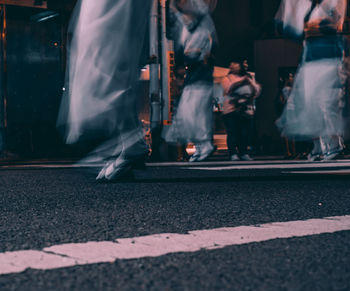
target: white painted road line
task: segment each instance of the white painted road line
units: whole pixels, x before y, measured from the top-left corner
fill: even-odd
[[[281,222],[265,224],[254,226],[245,226],[192,231],[187,234],[167,233],[150,235],[139,237],[118,239],[114,242],[110,241],[79,243],[74,243],[51,246],[42,250],[25,250],[0,253],[0,275],[18,273],[22,272],[29,268],[41,270],[58,269],[59,268],[100,263],[112,263],[116,260],[127,259],[136,259],[148,257],[156,257],[172,253],[185,252],[194,252],[202,250],[209,250],[223,248],[229,246],[246,244],[284,238],[301,237],[350,230],[350,215],[300,221]]]

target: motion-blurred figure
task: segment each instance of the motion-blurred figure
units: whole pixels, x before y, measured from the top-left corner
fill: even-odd
[[[138,77],[143,45],[148,22],[151,1],[139,0],[78,0],[71,21],[69,31],[71,37],[68,54],[68,63],[66,79],[66,89],[60,110],[58,126],[63,127],[67,144],[87,139],[97,139],[105,141],[88,157],[88,161],[105,162],[105,166],[101,170],[97,177],[98,180],[109,180],[121,178],[137,165],[141,165],[148,154],[148,150],[144,141],[144,135],[137,113],[136,98],[134,90]]]
[[[216,45],[216,33],[214,25],[210,15],[210,1],[198,0],[173,0],[172,11],[176,17],[178,30],[175,36],[175,43],[177,48],[182,51],[184,61],[186,68],[186,76],[183,90],[172,125],[165,135],[166,141],[174,143],[179,143],[186,144],[191,142],[195,144],[196,151],[190,158],[189,162],[201,161],[210,156],[215,150],[213,143],[213,111],[212,107],[213,91],[213,74],[214,64],[212,56],[213,51]]]
[[[186,69],[181,65],[175,67],[174,73],[174,77],[172,87],[173,87],[174,109],[173,114],[176,115],[176,111],[179,103],[181,99],[182,92],[185,84],[185,81]],[[180,143],[176,145],[177,149],[177,155],[176,160],[180,162],[187,161],[188,159],[188,155],[186,149],[187,145],[185,144]]]
[[[344,42],[341,33],[344,21],[346,9],[346,0],[283,0],[279,15],[285,29],[297,36],[301,34],[300,25],[303,24],[304,38],[304,48],[301,63],[296,74],[293,87],[282,116],[277,122],[283,136],[289,137],[301,140],[313,140],[313,149],[307,158],[312,161],[318,159],[330,160],[336,157],[343,149],[343,124],[342,111],[344,104],[344,82],[345,76],[343,67],[344,49]]]
[[[287,103],[287,101],[291,93],[292,89],[293,80],[294,76],[290,72],[287,78],[281,78],[280,81],[280,88],[275,101],[275,105],[278,118],[280,118]],[[283,140],[285,149],[284,158],[287,159],[291,159],[296,157],[296,150],[295,143],[294,139],[290,139],[287,137],[283,137]]]

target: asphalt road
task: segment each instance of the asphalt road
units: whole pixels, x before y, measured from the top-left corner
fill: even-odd
[[[99,183],[95,181],[96,168],[80,168],[26,165],[0,168],[0,254],[25,250],[40,250],[47,247],[69,243],[99,242],[164,233],[185,234],[189,231],[254,225],[350,215],[350,164],[342,163],[332,165],[324,164],[308,168],[298,165],[287,167],[282,166],[262,168],[233,168],[227,163],[205,163],[193,168],[185,164],[153,165],[144,172],[136,172],[133,180],[117,183]],[[150,258],[120,259],[110,263],[98,263],[46,270],[28,269],[22,272],[0,275],[0,290],[350,290],[350,231],[340,231],[332,233],[270,240],[209,250],[205,249],[193,252],[179,252]]]

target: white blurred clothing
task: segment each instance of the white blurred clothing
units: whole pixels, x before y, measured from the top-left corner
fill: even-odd
[[[316,139],[321,137],[342,136],[344,129],[344,124],[342,115],[342,111],[344,106],[344,84],[345,78],[343,62],[344,48],[344,42],[342,36],[337,34],[338,30],[336,29],[342,27],[346,8],[346,0],[323,0],[321,4],[317,4],[311,12],[308,22],[305,23],[306,38],[304,41],[304,48],[301,62],[296,75],[291,93],[288,99],[283,113],[277,123],[283,136],[292,137],[301,140],[307,140]]]
[[[282,0],[278,11],[275,17],[275,19],[283,25],[283,30],[285,34],[299,38],[302,37],[305,29],[304,22],[306,17],[308,17],[307,21],[309,26],[314,28],[311,30],[320,30],[324,25],[328,25],[331,23],[334,29],[339,32],[342,31],[345,16],[347,0],[324,0],[315,6],[311,12],[310,10],[312,7],[312,0]],[[308,29],[306,29],[306,34],[309,34]]]
[[[282,23],[284,32],[290,35],[297,37],[301,37],[303,33],[304,29],[304,19],[310,9],[312,4],[312,0],[282,0],[278,11],[275,18],[278,22]]]
[[[174,120],[166,135],[166,141],[174,143],[178,142],[185,144],[190,142],[195,143],[199,143],[212,140],[213,132],[213,115],[212,111],[213,105],[212,101],[213,91],[213,86],[201,84],[201,85],[192,84],[184,87]]]
[[[343,85],[342,74],[342,61],[338,59],[324,59],[321,60],[306,62],[301,65],[296,75],[293,88],[281,117],[276,123],[281,129],[282,136],[293,137],[297,139],[306,140],[316,138],[322,136],[343,135],[343,124],[342,115],[344,92],[342,87]]]
[[[148,22],[151,1],[139,0],[78,0],[70,23],[69,32],[70,40],[68,50],[68,56],[65,92],[61,106],[58,121],[58,127],[63,128],[65,138],[67,143],[73,143],[87,139],[103,139],[106,141],[93,153],[95,160],[103,160],[122,153],[126,156],[136,155],[146,150],[141,126],[137,116],[135,86],[138,79],[139,67]]]
[[[193,30],[189,29],[188,25],[183,24],[178,40],[181,42],[179,47],[182,47],[187,69],[186,74],[185,85],[177,108],[175,117],[173,119],[173,123],[165,134],[165,138],[167,142],[174,142],[187,143],[191,142],[196,143],[211,142],[213,137],[213,66],[212,62],[210,59],[216,40],[215,28],[212,20],[209,14],[201,17]]]

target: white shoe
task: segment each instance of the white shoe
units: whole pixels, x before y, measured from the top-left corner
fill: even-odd
[[[114,180],[118,180],[124,178],[128,173],[132,173],[132,169],[144,169],[145,165],[145,160],[148,154],[148,152],[141,154],[129,159],[126,159],[120,156],[116,159],[112,161],[107,162],[105,166],[101,170],[97,176],[95,180],[105,180],[109,181]]]
[[[112,164],[110,163],[114,163],[112,161],[108,161],[100,171],[97,176],[96,179],[97,180],[101,180],[105,179],[105,175],[107,168]]]
[[[189,162],[196,162],[200,156],[200,153],[201,152],[197,151],[189,158]]]
[[[233,154],[230,158],[231,161],[239,161],[240,159],[238,155],[237,154]]]
[[[307,160],[311,162],[315,161],[319,161],[321,158],[320,154],[315,154],[309,153],[307,156]]]
[[[196,161],[199,162],[199,161],[203,161],[209,157],[216,151],[217,147],[213,145],[210,143],[207,147],[203,148],[204,147],[201,147],[200,156],[198,157]]]
[[[253,157],[252,159],[248,154],[245,154],[241,156],[240,159],[244,161],[253,161]]]
[[[109,181],[118,179],[125,175],[126,173],[132,170],[132,161],[127,160],[117,159],[116,161],[112,163],[106,168],[105,173],[105,179],[107,179]]]
[[[324,161],[332,160],[340,154],[343,150],[343,148],[338,148],[340,149],[335,150],[324,155],[323,160]]]

